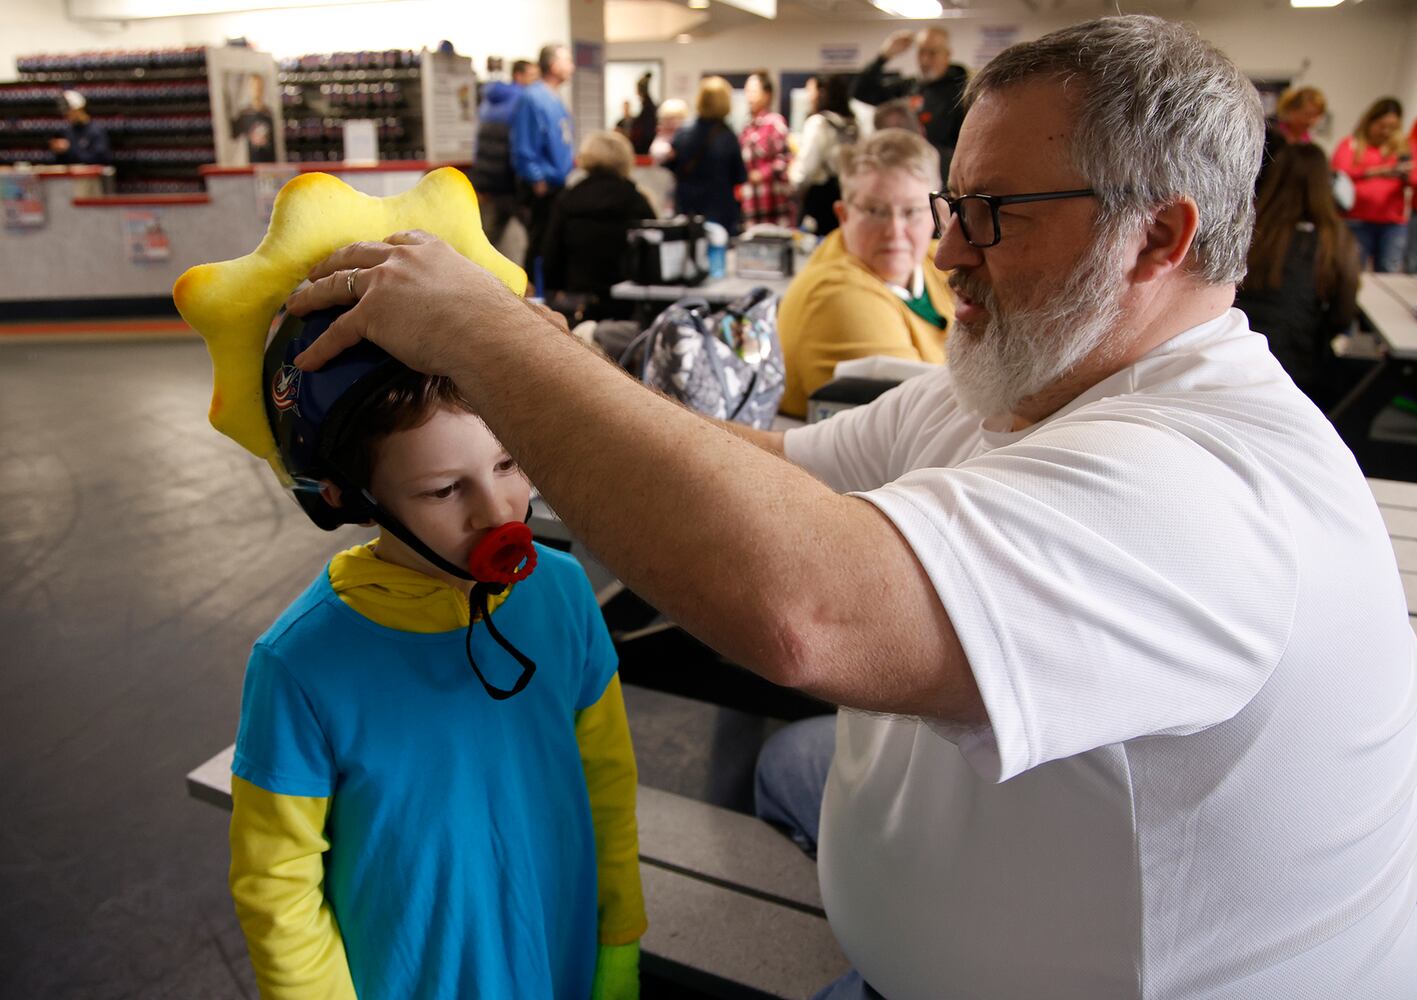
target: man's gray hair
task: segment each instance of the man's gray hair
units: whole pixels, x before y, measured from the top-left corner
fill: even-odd
[[[1199,221],[1187,268],[1211,284],[1232,284],[1242,279],[1254,221],[1253,190],[1263,150],[1264,122],[1257,90],[1226,56],[1185,26],[1152,16],[1129,15],[1104,18],[1069,27],[1006,49],[973,77],[965,95],[966,108],[982,95],[1039,77],[1051,77],[1076,87],[1077,126],[1070,140],[1070,158],[1097,191],[1103,224],[1118,228],[1140,224],[1154,209],[1187,195],[1198,207]]]

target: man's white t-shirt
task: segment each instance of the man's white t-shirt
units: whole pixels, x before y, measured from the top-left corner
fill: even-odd
[[[959,636],[988,711],[989,726],[968,732],[939,722],[842,711],[821,820],[819,871],[828,917],[850,961],[885,997],[990,1000],[1137,998],[1417,998],[1417,648],[1389,537],[1359,468],[1328,422],[1299,392],[1237,310],[1179,335],[1037,425],[1020,432],[992,433],[956,404],[948,368],[912,379],[873,403],[787,434],[786,454],[840,491],[857,491],[892,520],[926,569]]]

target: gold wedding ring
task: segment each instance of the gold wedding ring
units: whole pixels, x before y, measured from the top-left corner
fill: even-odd
[[[357,300],[358,298],[355,288],[355,276],[359,268],[355,268],[347,271],[346,284],[348,293],[351,299]]]

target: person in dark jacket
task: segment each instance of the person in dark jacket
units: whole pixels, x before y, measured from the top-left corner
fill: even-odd
[[[56,162],[67,164],[81,164],[112,165],[113,159],[109,139],[106,131],[92,120],[86,109],[86,99],[77,91],[67,90],[62,94],[61,107],[67,121],[61,136],[50,140],[50,148],[56,155]]]
[[[611,286],[624,278],[623,261],[627,230],[637,222],[656,217],[647,199],[629,178],[635,157],[628,139],[616,131],[598,131],[585,138],[578,151],[578,163],[587,173],[580,181],[560,192],[554,201],[541,251],[547,295],[554,304],[559,298],[575,302],[580,318],[628,318],[632,303],[615,303],[608,294]]]
[[[722,225],[732,234],[739,232],[740,208],[735,192],[736,186],[745,182],[747,177],[738,138],[726,121],[731,109],[731,87],[722,77],[710,76],[701,81],[696,100],[697,120],[680,131],[673,141],[674,154],[668,165],[676,177],[675,204],[677,212],[688,215],[702,215],[705,219]]]
[[[516,190],[516,177],[512,166],[510,130],[517,103],[525,86],[536,80],[539,72],[536,64],[527,60],[516,60],[512,66],[512,82],[491,81],[485,86],[479,112],[474,161],[469,176],[478,195],[484,231],[494,245],[500,244],[508,223],[517,213],[519,205]]]
[[[1252,329],[1268,337],[1270,349],[1296,383],[1321,409],[1330,409],[1339,393],[1338,363],[1329,344],[1334,335],[1345,331],[1354,321],[1359,274],[1357,244],[1339,215],[1333,198],[1327,158],[1321,148],[1305,142],[1282,146],[1268,171],[1259,195],[1256,225],[1247,261],[1248,270],[1234,305],[1246,313]]]
[[[915,108],[926,138],[940,152],[942,177],[946,179],[964,115],[962,100],[968,77],[965,67],[952,63],[949,34],[944,28],[934,27],[915,33],[909,30],[897,31],[886,40],[876,58],[857,75],[851,93],[853,99],[873,105],[904,97],[910,99]],[[920,74],[918,78],[903,77],[885,72],[888,61],[909,49],[912,44],[916,45]]]

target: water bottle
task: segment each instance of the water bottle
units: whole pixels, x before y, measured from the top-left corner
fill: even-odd
[[[704,228],[708,243],[708,266],[710,279],[716,280],[726,277],[727,271],[727,250],[729,238],[726,228],[719,224],[712,222],[706,222]]]

